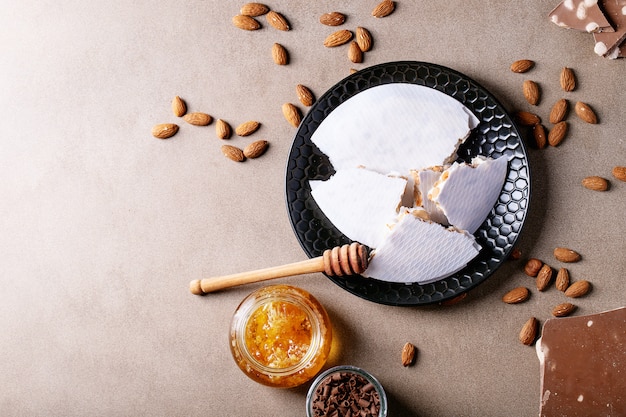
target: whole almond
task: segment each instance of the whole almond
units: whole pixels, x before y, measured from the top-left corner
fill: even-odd
[[[221,119],[217,119],[216,124],[216,134],[219,139],[229,139],[232,133],[232,129],[230,125],[225,121]]]
[[[166,139],[171,137],[175,135],[179,130],[179,126],[175,124],[171,123],[164,123],[160,124],[154,125],[151,131],[152,135],[156,138],[162,139]]]
[[[564,292],[569,287],[570,281],[569,271],[565,268],[560,268],[557,274],[556,279],[555,285],[557,289],[558,290]]]
[[[235,132],[238,136],[242,136],[243,137],[248,136],[252,134],[257,131],[260,126],[260,123],[256,121],[247,121],[243,123],[242,123],[236,127]]]
[[[626,183],[626,166],[615,166],[612,170],[612,175],[617,179],[621,181],[625,181]]]
[[[439,303],[439,305],[446,306],[452,306],[457,304],[464,300],[468,296],[468,292],[465,292],[461,294],[452,298],[445,300]]]
[[[265,14],[269,12],[269,7],[265,5],[260,3],[256,3],[252,2],[253,3],[247,3],[242,6],[240,10],[240,14],[253,17],[257,17]]]
[[[528,103],[532,105],[537,105],[539,101],[540,97],[540,93],[538,84],[531,80],[525,80],[523,83],[523,94]]]
[[[259,22],[252,17],[244,15],[237,15],[232,18],[232,23],[238,28],[244,30],[253,31],[259,29],[261,26]]]
[[[239,148],[234,146],[228,145],[222,145],[221,148],[222,153],[228,158],[236,162],[242,162],[246,159],[245,158],[243,151]]]
[[[371,13],[373,17],[380,18],[385,17],[389,15],[394,11],[395,5],[393,1],[389,0],[383,0],[373,9]]]
[[[363,53],[358,45],[356,41],[352,41],[349,46],[348,51],[348,57],[352,63],[361,63],[363,60]]]
[[[597,176],[590,176],[582,179],[582,184],[585,188],[596,191],[606,191],[609,187],[609,183],[607,179]]]
[[[269,145],[268,141],[264,140],[259,140],[249,144],[244,148],[243,153],[245,157],[252,159],[256,158],[264,154],[267,149]]]
[[[532,277],[536,277],[543,265],[543,263],[541,260],[534,258],[529,258],[525,265],[524,270],[524,271],[528,276]]]
[[[338,26],[344,23],[345,21],[345,15],[339,12],[329,12],[331,13],[326,13],[321,15],[319,19],[320,23],[321,23],[328,26]]]
[[[567,67],[563,67],[560,74],[560,82],[561,88],[565,91],[569,92],[573,91],[576,87],[576,79],[574,73],[572,69]]]
[[[282,14],[274,11],[269,11],[266,15],[267,22],[273,27],[278,30],[285,31],[289,31],[290,27],[287,21]]]
[[[587,294],[591,290],[591,285],[588,281],[584,280],[580,280],[575,282],[569,286],[565,292],[566,297],[575,298],[581,297]]]
[[[171,106],[173,114],[177,117],[181,117],[186,114],[187,108],[185,103],[179,96],[175,96],[173,100],[172,101]]]
[[[533,344],[537,336],[539,325],[539,321],[534,317],[530,317],[523,326],[519,334],[519,338],[520,342],[524,344],[529,346]]]
[[[293,127],[298,127],[301,121],[302,117],[300,111],[296,106],[291,103],[284,103],[282,106],[282,111],[285,118]]]
[[[532,60],[522,59],[523,60],[518,60],[512,63],[510,67],[511,71],[515,72],[516,73],[524,73],[530,70],[534,66],[534,62]]]
[[[577,262],[581,259],[581,255],[575,251],[571,249],[563,247],[556,247],[553,252],[554,258],[561,262],[570,263]]]
[[[536,279],[536,287],[538,291],[545,291],[549,286],[552,279],[553,272],[551,266],[544,264],[538,273]]]
[[[563,303],[559,304],[552,309],[552,315],[556,317],[564,317],[570,315],[576,308],[577,307],[573,304],[565,302],[566,303]]]
[[[334,47],[342,45],[350,41],[353,35],[351,31],[343,29],[344,30],[339,30],[328,35],[324,41],[324,46],[329,47]]]
[[[282,45],[278,43],[274,43],[272,49],[272,55],[274,62],[278,65],[287,65],[288,63],[288,55],[286,50]]]
[[[370,33],[366,28],[362,27],[357,27],[355,33],[356,31],[356,41],[361,51],[366,52],[370,50],[372,46],[372,37]]]
[[[574,108],[575,112],[579,118],[587,123],[592,124],[597,124],[598,120],[595,113],[589,105],[583,102],[577,101]]]
[[[526,111],[519,111],[515,113],[515,119],[521,124],[525,126],[533,126],[536,124],[541,122],[541,120],[539,116],[534,113],[533,113]]]
[[[553,106],[550,113],[549,118],[550,123],[555,124],[565,120],[569,109],[569,102],[565,99],[561,98]]]
[[[296,87],[296,93],[300,102],[305,106],[309,107],[309,106],[313,105],[314,101],[315,101],[314,96],[310,89],[302,84],[298,84]]]
[[[403,347],[401,355],[402,364],[405,368],[413,364],[415,360],[416,356],[416,349],[414,345],[408,342],[403,346]]]
[[[533,135],[535,141],[535,145],[536,145],[538,149],[542,149],[546,148],[547,144],[547,137],[546,132],[544,127],[541,123],[537,123],[532,127]]]
[[[560,122],[556,123],[550,131],[548,135],[548,142],[551,146],[555,147],[560,145],[564,139],[566,137],[569,125],[565,120]]]
[[[525,287],[518,287],[509,291],[502,297],[502,301],[508,304],[515,304],[520,303],[525,301],[530,297],[530,291]]]
[[[200,112],[194,112],[186,114],[182,117],[187,123],[198,126],[205,126],[209,125],[212,121],[212,117],[206,113]]]

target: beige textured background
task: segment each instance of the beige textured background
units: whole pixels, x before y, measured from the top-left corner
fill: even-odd
[[[591,127],[570,115],[571,133],[561,147],[529,152],[534,184],[530,214],[519,245],[525,256],[536,256],[560,268],[551,255],[554,246],[570,246],[583,254],[583,261],[570,267],[572,278],[592,280],[594,292],[576,302],[582,315],[626,305],[625,184],[612,179],[611,191],[601,194],[581,188],[580,179],[591,174],[611,178],[611,167],[626,164],[625,97],[626,60],[611,61],[595,56],[591,35],[559,29],[546,18],[558,1],[398,1],[395,13],[382,20],[369,16],[375,1],[276,1],[267,3],[289,19],[294,30],[281,33],[269,27],[250,33],[235,29],[230,22],[242,3],[232,1],[77,1],[0,1],[0,296],[0,416],[303,416],[306,387],[279,391],[254,384],[236,367],[227,347],[227,328],[236,305],[260,284],[233,289],[202,298],[190,295],[186,286],[191,279],[302,260],[304,255],[289,225],[284,199],[284,172],[294,130],[282,117],[280,105],[296,101],[295,84],[307,84],[318,96],[349,73],[349,69],[395,60],[421,60],[449,66],[475,79],[500,99],[509,110],[528,109],[520,90],[524,78],[539,81],[544,97],[536,111],[546,120],[550,107],[560,97],[588,102],[597,110],[601,123]],[[513,307],[499,300],[510,287],[534,284],[521,271],[521,261],[509,263],[455,307],[396,308],[374,304],[344,292],[320,274],[281,280],[309,290],[329,309],[340,345],[328,365],[355,364],[378,376],[390,396],[390,416],[536,416],[539,402],[539,368],[534,349],[516,341],[520,326],[532,314],[543,322],[564,296],[553,288]],[[174,94],[185,98],[191,111],[203,111],[236,125],[251,118],[263,122],[253,139],[268,139],[272,144],[266,156],[239,165],[223,158],[212,127],[193,127],[172,116],[169,104]],[[368,27],[376,42],[361,65],[349,63],[345,48],[325,49],[322,40],[333,30],[318,23],[319,14],[335,10],[348,14],[345,28]],[[574,68],[581,87],[567,95],[558,88],[558,72],[563,65]],[[150,130],[155,123],[179,121],[181,131],[165,142],[151,137]],[[406,340],[419,347],[419,359],[413,368],[400,367],[399,351]],[[272,43],[281,42],[290,52],[291,64],[281,68],[271,62]],[[507,67],[520,57],[536,60],[536,68],[527,75],[512,74]],[[250,139],[233,137],[232,144],[245,145]]]

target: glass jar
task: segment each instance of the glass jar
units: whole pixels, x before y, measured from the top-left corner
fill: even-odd
[[[245,298],[238,307],[231,321],[230,336],[230,349],[236,363],[245,374],[256,382],[273,387],[288,388],[300,385],[310,380],[321,370],[327,359],[331,349],[332,331],[330,320],[323,306],[309,293],[299,288],[287,285],[274,285],[259,289]]]
[[[316,378],[309,389],[306,399],[306,417],[317,417],[331,415],[339,411],[338,415],[345,415],[346,410],[350,410],[352,415],[363,415],[381,417],[387,417],[387,400],[385,392],[382,386],[376,378],[365,370],[354,366],[344,365],[328,369]]]

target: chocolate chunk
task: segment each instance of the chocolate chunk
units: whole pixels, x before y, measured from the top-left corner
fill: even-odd
[[[540,416],[626,416],[626,307],[591,315],[547,320],[543,328],[542,336],[537,345],[537,353],[541,362],[542,378]]]
[[[549,15],[552,22],[561,27],[588,32],[613,32],[614,29],[600,8],[597,2],[590,2],[587,0],[564,0],[555,7]]]
[[[339,417],[354,416],[370,416],[374,417],[379,414],[380,406],[380,397],[374,386],[366,379],[360,375],[349,372],[338,371],[325,378],[320,383],[315,390],[311,403],[314,416],[335,416]]]
[[[626,38],[626,0],[604,0],[602,3],[606,15],[613,24],[615,28],[614,32],[593,33],[595,44],[594,51],[599,55],[608,56],[613,49],[614,48],[619,46]]]

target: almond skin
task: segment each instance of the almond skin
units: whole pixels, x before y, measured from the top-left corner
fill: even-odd
[[[351,40],[353,36],[352,32],[348,30],[342,29],[344,30],[339,30],[328,35],[324,41],[324,46],[329,47],[327,48],[336,47],[345,44]]]
[[[232,23],[238,28],[244,30],[252,31],[260,29],[261,26],[259,22],[252,17],[243,15],[237,15],[232,18]]]
[[[546,148],[548,143],[547,141],[547,137],[546,132],[544,127],[541,123],[537,123],[532,127],[533,135],[535,142],[535,144],[538,149],[542,149]]]
[[[597,124],[598,120],[596,115],[589,105],[583,102],[577,101],[574,108],[575,112],[579,118],[587,123],[592,124]]]
[[[536,287],[538,291],[545,291],[549,286],[552,279],[553,272],[551,267],[545,263],[538,273],[536,279]]]
[[[567,67],[563,67],[560,74],[560,82],[561,88],[565,91],[569,92],[573,91],[576,87],[576,79],[574,73],[572,69]]]
[[[521,125],[525,126],[529,126],[531,127],[541,122],[541,120],[539,116],[533,113],[525,111],[519,111],[515,113],[515,118]]]
[[[524,73],[528,71],[534,67],[534,63],[532,60],[522,59],[523,60],[518,60],[512,63],[510,67],[511,71],[517,73]]]
[[[566,136],[569,126],[566,121],[561,121],[554,125],[554,126],[548,135],[548,141],[549,145],[555,147],[560,145]]]
[[[181,117],[185,115],[187,108],[185,103],[179,96],[175,96],[173,100],[172,101],[171,106],[173,114],[177,117]]]
[[[540,97],[540,93],[538,84],[531,80],[525,80],[523,84],[523,94],[528,103],[532,105],[537,105],[539,101]]]
[[[194,112],[186,114],[182,118],[188,123],[197,126],[205,126],[209,125],[212,121],[212,117],[206,113],[200,112]]]
[[[370,33],[366,28],[362,27],[356,27],[356,41],[361,51],[366,52],[370,50],[372,46],[372,37]]]
[[[508,304],[517,304],[525,301],[530,297],[530,291],[525,287],[518,287],[513,289],[508,292],[502,297],[502,301]]]
[[[179,130],[179,126],[175,124],[169,123],[164,123],[162,124],[158,124],[153,127],[151,131],[152,135],[156,138],[162,139],[166,139],[171,137],[175,135]]]
[[[242,136],[243,137],[248,136],[252,134],[257,131],[260,126],[260,123],[256,121],[249,121],[242,123],[236,127],[235,132],[238,136]]]
[[[287,21],[284,16],[277,12],[273,11],[269,11],[266,15],[266,19],[269,24],[276,29],[282,31],[289,31],[290,27]]]
[[[246,159],[242,150],[234,146],[230,145],[222,145],[221,150],[224,155],[225,156],[229,159],[230,159],[236,162],[242,162]]]
[[[328,26],[338,26],[344,23],[346,18],[345,15],[339,12],[329,12],[331,13],[326,13],[321,15],[319,19],[320,23],[321,23]]]
[[[533,344],[537,336],[539,325],[539,321],[534,317],[530,317],[523,326],[519,334],[519,341],[525,345],[529,346]]]
[[[282,111],[285,118],[293,127],[298,127],[301,121],[302,117],[300,111],[296,106],[291,103],[284,103],[282,106]]]
[[[626,166],[615,166],[612,170],[612,175],[617,179],[621,181],[625,181],[626,183]]]
[[[582,281],[577,281],[570,285],[565,292],[566,297],[575,298],[581,297],[585,295],[589,292],[591,288],[591,284],[585,280],[580,280]]]
[[[312,106],[315,100],[312,91],[307,87],[299,83],[296,87],[296,93],[300,102],[305,106],[308,106],[306,107]]]
[[[268,141],[264,140],[259,140],[249,144],[244,148],[243,153],[246,158],[254,159],[259,157],[265,153],[269,145]]]
[[[373,17],[380,18],[385,17],[389,15],[394,11],[395,7],[395,5],[393,1],[389,0],[383,0],[373,9],[371,13]]]
[[[287,65],[288,63],[288,55],[286,50],[282,45],[278,43],[274,43],[272,49],[272,55],[274,62],[278,65]]]
[[[416,354],[416,349],[414,345],[408,342],[403,346],[401,357],[403,367],[407,367],[411,365],[415,362]]]
[[[265,14],[269,12],[269,7],[260,3],[252,3],[247,3],[242,6],[240,10],[240,14],[253,17],[257,17]]]
[[[550,123],[555,124],[565,120],[569,109],[569,104],[568,100],[564,99],[559,99],[553,106],[550,113],[549,118]]]
[[[552,309],[552,315],[556,317],[564,317],[570,315],[576,308],[575,304],[567,303],[568,302],[559,304]]]
[[[563,247],[556,247],[553,252],[554,257],[559,261],[569,263],[577,262],[581,259],[581,255],[575,251],[571,249]]]
[[[558,290],[563,292],[566,291],[570,284],[570,280],[569,271],[565,268],[560,268],[557,274],[556,279],[555,285],[557,289]]]
[[[524,271],[528,276],[532,277],[536,277],[543,265],[543,263],[541,260],[534,258],[529,258],[525,265],[524,270]]]
[[[582,184],[585,188],[596,191],[607,191],[609,187],[609,181],[604,178],[597,176],[590,176],[582,179]]]
[[[358,45],[356,41],[352,41],[349,46],[348,51],[348,57],[352,63],[361,63],[363,60],[363,53]]]
[[[216,134],[219,139],[229,139],[232,133],[232,129],[230,125],[225,121],[219,118],[216,122]]]

